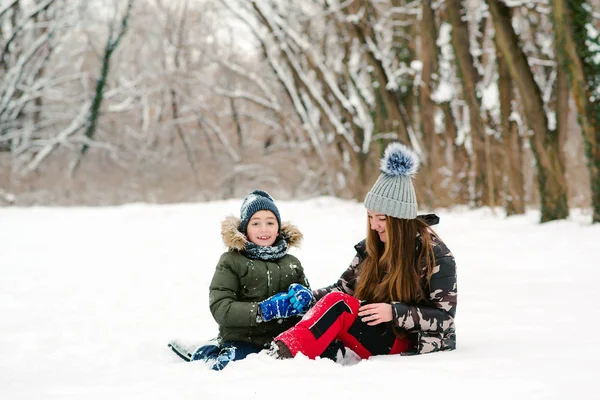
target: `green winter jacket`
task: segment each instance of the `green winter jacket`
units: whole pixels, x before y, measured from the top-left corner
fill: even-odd
[[[258,303],[273,295],[287,290],[290,284],[299,283],[311,289],[305,277],[303,267],[297,258],[288,254],[276,260],[265,261],[258,259],[252,259],[242,254],[248,239],[238,230],[240,219],[230,216],[222,224],[223,241],[229,250],[221,256],[210,285],[209,304],[212,315],[219,326],[219,337],[221,341],[244,341],[266,348],[276,336],[294,325],[301,319],[297,316],[281,320],[273,320],[266,322],[257,322]],[[288,223],[282,223],[280,238],[286,238],[289,247],[298,246],[302,239],[302,235],[296,227]]]

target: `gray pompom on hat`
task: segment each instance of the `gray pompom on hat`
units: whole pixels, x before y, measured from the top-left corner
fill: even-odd
[[[403,219],[415,219],[417,216],[417,200],[412,182],[412,178],[417,171],[420,165],[420,159],[416,152],[401,143],[394,142],[388,145],[380,162],[380,168],[381,174],[365,198],[364,205],[369,210],[393,217]]]
[[[275,204],[273,199],[266,191],[256,190],[248,194],[243,201],[240,212],[240,217],[241,221],[240,230],[246,236],[248,224],[252,216],[257,212],[263,210],[267,210],[273,212],[277,220],[279,229],[281,229],[281,222],[279,210]]]

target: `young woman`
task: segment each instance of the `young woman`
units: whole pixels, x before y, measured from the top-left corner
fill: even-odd
[[[381,175],[365,198],[368,220],[368,237],[355,246],[357,254],[350,266],[334,285],[312,292],[318,301],[308,312],[299,323],[276,337],[274,350],[279,358],[289,358],[301,353],[310,358],[318,357],[332,341],[340,341],[362,358],[386,354],[416,354],[455,349],[455,332],[454,319],[457,302],[456,271],[454,257],[430,226],[439,220],[435,215],[417,217],[417,202],[411,179],[419,167],[419,157],[411,150],[398,142],[388,145],[381,163]]]

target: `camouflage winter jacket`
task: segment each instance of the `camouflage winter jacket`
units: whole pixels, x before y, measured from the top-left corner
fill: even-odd
[[[294,325],[301,319],[297,316],[282,320],[273,320],[266,322],[257,322],[258,303],[275,294],[287,290],[290,284],[299,283],[309,288],[302,265],[296,257],[286,254],[278,259],[267,261],[248,257],[244,252],[247,241],[247,237],[238,230],[240,219],[230,216],[222,224],[223,241],[229,250],[221,256],[212,279],[209,290],[209,304],[212,315],[219,326],[219,340],[248,342],[265,348],[276,336]],[[298,246],[302,239],[302,235],[296,227],[288,223],[283,223],[281,233],[275,244],[285,239],[290,247]]]
[[[447,247],[434,233],[432,236],[435,261],[435,266],[429,283],[427,283],[425,266],[423,270],[422,279],[427,288],[425,293],[429,293],[429,305],[412,305],[392,301],[393,321],[395,325],[408,333],[412,344],[411,348],[403,354],[421,354],[444,350],[453,350],[456,346],[456,340],[454,319],[457,305],[457,291],[456,268],[454,257]],[[317,300],[332,291],[339,291],[353,295],[360,272],[360,266],[366,255],[365,239],[355,246],[357,253],[351,264],[335,284],[312,292]],[[431,225],[435,224],[440,220],[437,216],[430,214],[417,217]],[[416,238],[416,246],[420,246],[420,237]]]

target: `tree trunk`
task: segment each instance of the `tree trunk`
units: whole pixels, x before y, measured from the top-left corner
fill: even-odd
[[[377,81],[379,86],[376,90],[381,101],[377,103],[381,106],[381,110],[375,112],[376,117],[382,117],[386,131],[393,132],[398,132],[399,138],[407,144],[410,144],[410,138],[408,132],[407,121],[402,114],[399,94],[395,91],[387,89],[389,83],[382,62],[377,55],[367,49],[367,58],[369,63],[373,69],[373,77]],[[344,8],[348,14],[359,15],[363,15],[361,19],[354,22],[349,30],[360,43],[363,46],[368,49],[368,40],[377,43],[373,30],[374,28],[372,21],[368,18],[374,17],[375,11],[370,1],[360,0],[354,0],[348,7]]]
[[[472,162],[475,186],[474,191],[475,197],[473,201],[476,206],[483,205],[491,205],[493,199],[489,198],[490,190],[488,186],[490,178],[487,173],[486,161],[489,162],[485,148],[485,124],[481,116],[481,101],[477,93],[477,84],[479,80],[479,75],[475,67],[474,59],[470,52],[468,23],[464,18],[463,0],[447,0],[446,5],[452,30],[451,41],[455,52],[458,70],[462,85],[464,97],[469,109],[469,118],[473,151]]]
[[[457,126],[450,106],[450,102],[444,102],[440,107],[444,115],[445,139],[445,145],[444,158],[451,175],[451,183],[449,186],[449,203],[443,206],[451,206],[456,204],[469,205],[468,178],[468,172],[470,168],[469,159],[467,152],[463,145],[456,145],[457,131]]]
[[[33,112],[33,116],[32,120],[34,129],[37,129],[40,123],[41,119],[42,109],[44,105],[43,103],[42,96],[37,96],[34,101],[35,107],[35,111]],[[44,75],[45,70],[45,66],[41,66],[35,76],[35,80],[37,81],[41,80]],[[39,30],[39,35],[44,35],[48,30],[47,26],[43,25]],[[38,13],[34,19],[36,24],[39,24],[42,19]],[[44,14],[44,22],[48,22],[48,16]]]
[[[591,195],[594,223],[600,223],[600,95],[596,92],[600,86],[600,65],[594,59],[600,57],[597,43],[595,48],[591,45],[586,45],[586,40],[592,40],[587,31],[586,24],[592,24],[590,12],[585,6],[586,1],[568,0],[552,0],[554,27],[556,38],[555,42],[559,59],[566,69],[570,81],[584,139],[586,153],[590,175]]]
[[[546,112],[540,90],[535,81],[526,57],[520,46],[518,38],[512,25],[510,9],[504,3],[497,0],[488,0],[489,9],[494,24],[497,44],[507,64],[511,78],[517,87],[525,110],[528,127],[534,132],[530,137],[530,143],[536,162],[541,203],[541,222],[549,221],[566,218],[569,214],[564,166],[561,161],[558,134],[549,128]]]
[[[559,156],[564,166],[565,160],[564,148],[568,134],[568,123],[570,111],[569,106],[569,97],[570,93],[567,75],[565,69],[559,62],[556,68],[557,77],[556,80],[555,110],[556,110],[556,126],[558,137]]]
[[[505,208],[507,216],[525,214],[525,200],[523,166],[523,150],[521,137],[519,135],[517,124],[511,120],[513,95],[513,87],[508,67],[501,53],[498,51],[497,59],[499,79],[499,90],[501,123],[501,127],[504,149],[505,195]]]
[[[424,153],[425,159],[426,192],[425,203],[430,209],[438,206],[435,200],[439,198],[436,188],[441,186],[439,171],[440,162],[439,151],[439,144],[435,129],[434,119],[435,115],[435,104],[431,98],[433,83],[432,75],[437,73],[437,49],[435,45],[436,32],[434,14],[431,4],[431,0],[422,0],[422,17],[420,25],[421,51],[421,60],[422,64],[421,77],[421,84],[419,88],[419,114],[423,139],[426,149]]]
[[[358,201],[363,201],[368,191],[374,183],[375,179],[371,179],[371,175],[369,165],[369,154],[361,153],[354,153],[353,161],[354,167],[353,166],[354,171],[357,171],[358,179],[352,187],[353,197]]]
[[[132,7],[133,0],[129,0],[127,6],[125,13],[121,21],[121,25],[117,34],[113,37],[114,24],[109,31],[109,36],[104,51],[100,73],[100,75],[96,83],[95,92],[89,112],[84,133],[85,137],[91,140],[94,138],[101,112],[101,108],[104,98],[104,91],[108,78],[111,60],[113,54],[120,42],[127,29],[128,22]],[[78,169],[82,159],[89,150],[89,145],[84,143],[80,151],[71,168],[71,174],[74,175]]]

